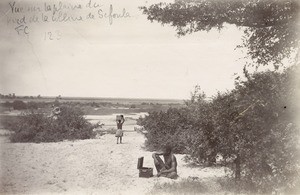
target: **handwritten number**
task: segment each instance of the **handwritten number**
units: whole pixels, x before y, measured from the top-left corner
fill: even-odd
[[[52,32],[48,32],[49,38],[49,40],[53,40],[52,36]]]
[[[61,38],[61,34],[59,30],[56,31],[57,39],[58,40],[62,39]]]
[[[55,40],[60,40],[62,36],[59,30],[55,30],[57,31],[49,31],[44,33],[44,40],[52,40],[50,41]]]

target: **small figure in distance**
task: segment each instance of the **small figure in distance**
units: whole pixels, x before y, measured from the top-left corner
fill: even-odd
[[[117,144],[119,143],[119,139],[120,139],[120,143],[122,143],[123,132],[122,128],[123,124],[125,121],[124,117],[125,116],[121,115],[121,119],[117,119],[117,130],[115,136],[116,138],[117,136]]]
[[[162,152],[153,153],[152,155],[157,172],[157,176],[160,177],[160,176],[169,178],[174,179],[175,179],[178,177],[177,172],[177,161],[175,156],[172,151],[172,147],[169,145],[165,145],[164,148]],[[162,155],[164,158],[164,162],[159,156]]]

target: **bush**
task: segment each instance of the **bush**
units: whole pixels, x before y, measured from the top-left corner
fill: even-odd
[[[9,115],[2,115],[0,118],[0,128],[2,128],[6,130],[12,130],[16,123],[18,123],[20,119],[19,119],[20,117],[19,116]]]
[[[170,108],[165,112],[162,111],[158,112],[153,112],[151,113],[143,119],[139,119],[139,124],[145,127],[145,128],[149,132],[145,135],[147,139],[145,146],[150,150],[158,150],[162,148],[166,144],[173,146],[174,152],[179,153],[183,153],[185,149],[185,144],[183,139],[184,135],[184,130],[182,125],[186,125],[186,115],[183,109]]]
[[[273,191],[277,191],[281,192],[295,187],[299,181],[300,164],[299,147],[299,128],[294,118],[299,108],[295,103],[296,92],[295,87],[292,83],[292,74],[296,71],[294,67],[287,70],[282,73],[270,72],[257,73],[252,75],[247,75],[247,81],[238,83],[234,92],[227,98],[234,99],[233,107],[237,112],[231,109],[231,113],[235,117],[230,121],[220,124],[222,134],[224,138],[220,145],[221,148],[227,146],[229,150],[221,152],[228,156],[233,154],[237,156],[236,166],[241,170],[236,170],[236,176],[241,177],[243,183],[244,183],[252,189],[256,189],[260,193],[267,193]],[[231,128],[225,128],[226,125]],[[224,105],[222,111],[225,110]]]
[[[234,90],[222,94],[219,93],[209,101],[205,99],[205,94],[199,92],[198,87],[192,95],[191,100],[186,102],[186,108],[178,109],[170,109],[166,112],[153,112],[139,122],[148,130],[146,145],[158,150],[165,142],[171,142],[177,151],[184,151],[188,153],[193,161],[198,162],[213,164],[217,154],[221,154],[226,166],[226,162],[234,164],[229,166],[233,171],[236,181],[239,182],[238,186],[242,186],[246,189],[251,190],[255,193],[283,192],[293,189],[299,183],[300,165],[299,125],[295,117],[298,113],[299,105],[295,103],[297,99],[297,92],[296,87],[292,81],[293,74],[298,71],[294,66],[280,73],[268,71],[253,74],[249,74],[244,68],[244,73],[246,81],[237,80],[236,85]]]
[[[10,140],[13,142],[55,142],[64,140],[87,139],[95,137],[95,133],[93,132],[94,126],[86,120],[83,116],[83,112],[77,108],[67,107],[61,107],[61,114],[55,119],[52,117],[45,116],[43,113],[39,113],[34,111],[27,112],[22,114],[18,123],[15,124],[12,128],[15,133],[11,135]]]
[[[16,101],[13,101],[12,105],[15,110],[22,110],[27,109],[27,107],[26,103],[22,102],[24,101],[18,100],[14,100]]]
[[[36,102],[31,102],[33,101],[27,103],[27,108],[30,109],[38,109],[39,107],[38,103]]]

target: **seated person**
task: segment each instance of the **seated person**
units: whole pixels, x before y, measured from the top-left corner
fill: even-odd
[[[160,176],[169,178],[174,179],[175,179],[178,177],[177,172],[177,162],[176,158],[172,152],[172,147],[171,147],[168,145],[164,147],[163,152],[153,153],[152,158],[153,156],[155,166],[157,170],[157,176],[160,177]],[[164,159],[164,163],[160,157],[158,156],[163,155]]]

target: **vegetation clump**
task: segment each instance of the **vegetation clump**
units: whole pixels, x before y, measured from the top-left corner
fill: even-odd
[[[250,74],[244,69],[245,81],[237,79],[235,89],[225,93],[220,93],[208,100],[198,87],[193,94],[191,100],[186,102],[186,107],[180,109],[172,108],[165,112],[153,112],[140,121],[147,131],[147,146],[151,149],[159,149],[167,142],[173,145],[177,152],[187,153],[193,162],[209,165],[215,164],[217,156],[221,155],[223,159],[223,165],[229,165],[239,186],[251,191],[255,189],[255,193],[267,193],[277,191],[286,191],[295,188],[299,184],[300,162],[299,126],[295,117],[300,106],[296,103],[296,87],[293,81],[293,74],[297,72],[297,67],[290,67],[281,73],[268,71]]]
[[[20,116],[16,122],[11,128],[14,132],[9,139],[13,142],[56,142],[65,140],[86,139],[94,138],[96,134],[92,131],[95,127],[84,118],[83,113],[79,108],[68,107],[61,107],[61,113],[56,117],[48,116],[35,110],[25,112]]]

